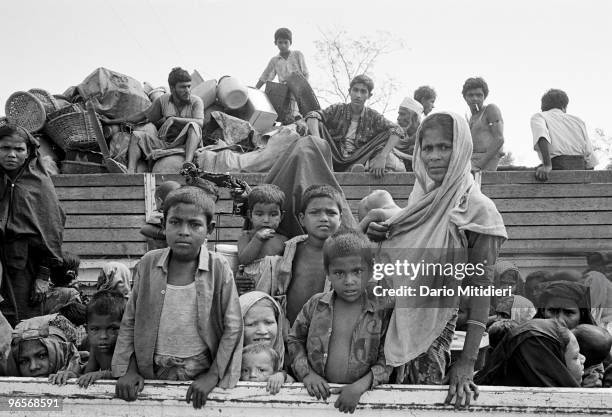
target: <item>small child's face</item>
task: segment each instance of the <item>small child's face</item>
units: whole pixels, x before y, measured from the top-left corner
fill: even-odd
[[[214,228],[214,224],[208,224],[206,216],[201,209],[192,204],[179,203],[171,207],[168,211],[165,226],[166,239],[169,247],[171,248],[173,256],[177,256],[183,259],[189,260],[194,259],[198,256],[200,249],[206,240],[208,233]]]
[[[585,357],[580,353],[579,349],[579,345],[575,336],[570,332],[570,341],[566,348],[564,356],[566,366],[571,374],[579,385],[580,385],[582,381],[582,377],[584,369]]]
[[[19,372],[22,377],[43,377],[48,376],[51,372],[49,358],[47,348],[38,340],[25,340],[20,343],[19,355],[18,360]]]
[[[327,277],[330,282],[333,289],[339,298],[347,302],[354,302],[360,299],[363,293],[368,280],[367,265],[361,255],[352,255],[350,256],[338,257],[330,260],[327,272]]]
[[[319,239],[324,240],[331,236],[339,229],[341,221],[341,213],[337,203],[333,199],[326,197],[318,197],[311,200],[308,204],[304,213],[299,214],[300,221],[307,234]]]
[[[16,135],[4,136],[0,141],[0,166],[6,171],[11,172],[20,169],[24,164],[29,154],[25,140]]]
[[[251,353],[244,355],[243,354],[241,372],[241,381],[260,382],[265,382],[275,373],[273,365],[273,361],[269,354],[265,352],[260,352],[258,353]]]
[[[250,219],[253,226],[253,230],[259,230],[264,228],[268,228],[276,230],[278,228],[281,221],[281,210],[278,204],[270,203],[256,203],[250,212]]]
[[[278,327],[274,310],[270,307],[256,302],[246,313],[244,319],[244,345],[246,346],[253,343],[263,343],[272,346],[277,337]]]
[[[287,39],[280,39],[280,38],[275,41],[280,53],[284,53],[288,52],[291,45],[291,41]]]
[[[96,348],[98,351],[108,353],[113,353],[120,327],[121,321],[116,319],[109,315],[103,315],[91,314],[88,318],[87,329],[88,337],[90,345]]]

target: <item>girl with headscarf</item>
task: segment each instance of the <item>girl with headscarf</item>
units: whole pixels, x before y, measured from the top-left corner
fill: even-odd
[[[368,234],[372,240],[383,240],[377,262],[395,264],[397,260],[417,264],[451,265],[453,270],[449,274],[437,272],[422,274],[416,279],[396,273],[388,277],[395,288],[412,287],[419,293],[419,288],[434,289],[453,289],[437,296],[413,297],[397,297],[385,344],[386,364],[398,366],[398,383],[441,384],[446,372],[459,302],[458,287],[491,286],[492,271],[490,266],[495,264],[499,248],[507,236],[502,218],[492,201],[482,194],[471,173],[472,142],[467,122],[459,115],[445,112],[433,114],[425,119],[418,129],[413,161],[416,181],[406,207],[384,223],[371,223],[368,228]],[[469,405],[472,390],[478,390],[472,381],[474,364],[489,312],[489,297],[473,297],[469,300],[466,341],[460,359],[454,363],[450,371],[449,403],[456,395],[456,406]],[[468,264],[481,268],[477,273],[469,274],[459,268]]]
[[[2,310],[7,319],[14,325],[21,320],[40,315],[42,308],[41,304],[49,287],[49,268],[62,264],[62,254],[61,249],[65,219],[65,215],[61,207],[52,182],[40,158],[38,141],[22,127],[6,125],[0,127],[0,261],[4,268],[1,284],[1,296],[5,299]]]
[[[580,324],[596,324],[591,314],[590,292],[588,287],[581,283],[565,281],[553,281],[548,284],[542,292],[539,298],[538,307],[538,312],[535,317],[538,318],[556,318],[564,322],[567,327],[571,330]]]
[[[54,383],[56,374],[60,371],[71,371],[73,376],[77,376],[80,370],[78,350],[75,345],[76,335],[76,330],[69,320],[59,314],[53,314],[33,318],[20,322],[12,332],[11,350],[8,365],[8,376],[35,377],[45,377],[50,376],[50,380]]]
[[[504,338],[491,354],[484,369],[477,374],[475,380],[478,384],[531,387],[580,387],[584,365],[584,356],[580,355],[578,342],[575,337],[562,323],[555,320],[534,319],[508,331]]]
[[[259,343],[270,346],[278,355],[279,359],[277,372],[269,378],[267,388],[272,394],[276,394],[284,382],[293,382],[286,379],[289,378],[284,370],[284,365],[285,349],[284,340],[287,336],[286,321],[283,311],[275,299],[266,293],[259,291],[252,291],[242,295],[239,299],[243,318],[244,328],[244,347],[250,344]]]
[[[108,262],[103,267],[98,277],[98,281],[96,287],[97,291],[106,290],[113,291],[117,291],[121,293],[128,299],[131,291],[130,282],[132,275],[128,267],[119,262]]]

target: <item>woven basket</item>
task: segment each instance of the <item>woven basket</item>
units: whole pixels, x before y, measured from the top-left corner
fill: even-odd
[[[46,114],[48,115],[53,112],[58,110],[60,108],[56,100],[50,93],[45,90],[41,89],[30,89],[28,92],[30,93],[40,100],[45,108]]]
[[[0,127],[2,127],[8,124],[8,121],[6,117],[0,117]]]
[[[61,174],[87,174],[104,173],[108,173],[108,171],[104,165],[90,162],[70,161],[65,160],[61,162]]]
[[[57,116],[47,122],[46,131],[53,141],[64,150],[99,150],[95,132],[88,115],[85,111],[79,109],[79,111],[75,111]]]
[[[48,114],[48,120],[51,120],[59,117],[65,114],[77,112],[83,112],[84,110],[83,108],[76,104],[70,104],[57,110],[52,113]]]
[[[46,119],[46,112],[43,103],[34,95],[28,92],[18,91],[11,95],[6,102],[5,109],[6,117],[10,122],[22,127],[32,133],[39,131],[44,126]]]

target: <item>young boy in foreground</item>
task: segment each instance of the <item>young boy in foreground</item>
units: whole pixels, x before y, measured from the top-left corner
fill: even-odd
[[[208,234],[214,230],[214,201],[201,189],[188,186],[171,192],[164,202],[165,229],[168,248],[147,252],[136,267],[133,291],[126,307],[112,362],[113,375],[117,377],[116,396],[132,402],[144,387],[144,379],[193,380],[185,398],[188,403],[192,401],[194,408],[201,408],[214,387],[231,388],[237,383],[240,374],[243,327],[238,296],[229,264],[224,257],[208,250],[204,244]]]
[[[382,308],[373,293],[365,289],[371,273],[372,255],[369,242],[366,237],[356,232],[348,232],[335,235],[328,239],[323,246],[324,266],[333,290],[315,295],[303,307],[294,324],[289,335],[288,348],[293,369],[298,380],[303,381],[310,395],[325,399],[332,393],[340,394],[334,406],[342,412],[353,412],[362,394],[372,388],[388,381],[392,367],[386,366],[384,354],[384,341],[391,310]],[[348,384],[334,392],[330,389],[328,383]]]

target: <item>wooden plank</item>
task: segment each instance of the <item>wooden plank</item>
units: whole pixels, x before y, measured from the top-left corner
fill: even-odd
[[[140,229],[132,228],[123,228],[119,229],[66,229],[64,232],[64,242],[133,242],[146,241],[146,237],[139,233]]]
[[[230,241],[236,242],[240,236],[242,232],[242,228],[219,228],[217,231],[217,229],[209,236],[209,240]]]
[[[110,216],[106,215],[86,215],[72,214],[67,216],[66,221],[65,229],[116,228],[141,228],[145,223],[145,218],[144,214],[140,215],[114,215]]]
[[[56,187],[56,193],[60,201],[71,200],[143,200],[145,195],[143,186],[127,186],[109,187],[106,186],[102,187]]]
[[[92,201],[83,200],[83,201],[76,200],[74,201],[64,201],[61,204],[67,214],[105,214],[109,216],[119,214],[144,214],[145,209],[143,200]]]
[[[602,171],[551,171],[548,181],[544,184],[565,184],[588,183],[612,183],[612,171],[600,170]],[[482,184],[536,184],[541,183],[535,179],[535,170],[531,171],[523,171],[487,172],[483,173]]]
[[[600,198],[562,198],[540,199],[492,199],[500,212],[546,212],[569,211],[604,211],[612,208],[612,198],[608,197]]]
[[[541,198],[566,197],[571,196],[572,198],[589,197],[612,197],[612,184],[496,184],[494,185],[482,185],[482,192],[490,198]],[[395,196],[394,192],[391,193]]]
[[[612,225],[603,225],[591,226],[584,225],[580,226],[513,226],[507,227],[507,230],[509,239],[607,239],[612,239]]]
[[[581,225],[612,224],[612,211],[604,211],[594,212],[590,211],[572,212],[558,211],[560,212],[544,213],[533,212],[531,213],[511,213],[507,212],[502,214],[504,222],[507,226],[518,225]]]
[[[85,390],[77,386],[76,379],[72,379],[64,386],[52,385],[42,378],[19,378],[1,377],[0,382],[0,399],[3,405],[8,405],[8,399],[18,397],[26,400],[43,399],[62,399],[61,416],[92,416],[177,417],[181,416],[260,417],[290,416],[295,417],[338,417],[338,410],[333,406],[339,394],[333,394],[326,400],[321,400],[309,395],[301,383],[284,384],[277,395],[270,395],[265,388],[265,383],[249,382],[240,382],[232,389],[215,388],[209,396],[204,410],[197,410],[185,402],[185,396],[190,382],[178,382],[147,380],[136,401],[128,403],[115,397],[115,381],[101,380],[91,385]],[[581,415],[600,416],[608,415],[612,405],[612,389],[576,388],[536,388],[479,386],[479,399],[472,401],[469,411],[470,415],[514,417],[544,415],[572,417]],[[458,411],[451,405],[443,405],[448,391],[448,386],[404,385],[382,385],[363,394],[357,407],[357,415],[381,417],[409,416],[457,416]],[[35,414],[31,410],[10,410],[10,415],[23,416]],[[330,384],[335,392],[342,385]]]
[[[97,258],[107,256],[142,256],[146,251],[146,242],[67,242],[62,245],[62,250],[78,254],[80,256],[98,257]]]
[[[500,253],[505,254],[522,254],[561,253],[570,254],[574,253],[578,255],[588,252],[592,252],[612,249],[612,242],[608,239],[552,239],[544,241],[537,239],[531,240],[508,240],[502,246]]]
[[[52,181],[56,187],[94,186],[110,186],[114,187],[119,186],[134,186],[143,185],[144,181],[143,174],[110,174],[82,174],[76,175],[64,174],[52,176]]]

